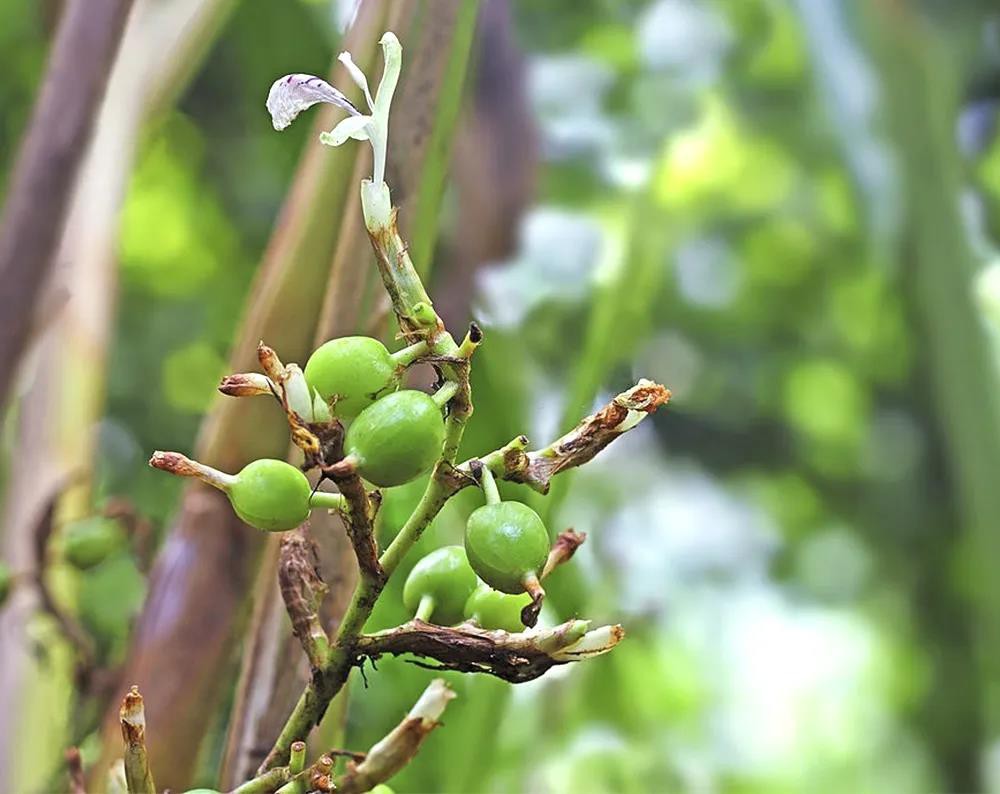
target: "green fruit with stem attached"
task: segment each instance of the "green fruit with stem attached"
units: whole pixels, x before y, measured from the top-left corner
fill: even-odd
[[[386,487],[401,485],[428,471],[440,456],[445,435],[444,422],[439,402],[425,393],[414,390],[403,390],[388,395],[378,400],[359,414],[346,433],[344,448],[348,459],[352,461],[362,477],[377,486]]]
[[[463,546],[449,545],[438,549],[423,557],[412,569],[404,585],[403,596],[404,605],[416,618],[426,621],[433,619],[438,625],[452,625],[461,621],[466,602],[477,585],[476,575],[470,566]]]
[[[235,512],[244,522],[261,530],[272,531],[290,530],[300,525],[309,515],[312,489],[306,477],[300,470],[284,461],[272,459],[260,459],[249,464],[240,471],[228,486],[227,492]]]
[[[544,566],[549,553],[549,537],[543,522],[536,512],[523,503],[509,501],[484,505],[473,512],[468,519],[465,536],[465,547],[470,564],[482,580],[494,589],[511,594],[523,593],[527,588],[530,577],[536,579]]]
[[[469,597],[464,608],[464,615],[466,619],[475,621],[482,628],[491,630],[500,629],[510,632],[521,632],[524,628],[521,618],[522,610],[533,602],[527,593],[512,595],[495,590],[484,583],[480,583]]]
[[[13,586],[13,576],[9,567],[0,560],[0,607],[4,604]]]
[[[71,565],[80,570],[89,570],[102,562],[125,545],[127,539],[118,521],[100,516],[96,516],[75,522],[67,526],[63,532],[63,558]]]
[[[343,419],[352,419],[379,398],[397,389],[401,370],[426,350],[426,343],[418,343],[392,355],[378,339],[361,336],[351,336],[331,340],[323,344],[311,355],[304,368],[305,381],[326,401],[330,404],[335,415]]]

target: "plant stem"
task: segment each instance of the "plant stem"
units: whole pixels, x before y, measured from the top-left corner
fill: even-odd
[[[429,594],[425,594],[420,601],[414,617],[418,620],[425,622],[429,622],[430,618],[433,613],[435,606],[434,597]]]
[[[428,344],[425,340],[421,340],[394,353],[390,356],[394,364],[400,367],[407,367],[419,358],[427,354],[429,350]]]
[[[290,749],[289,771],[293,776],[299,773],[305,768],[306,754],[306,746],[305,742],[300,741],[293,743]]]
[[[496,482],[492,471],[484,465],[481,469],[481,486],[485,496],[487,505],[492,505],[499,504],[501,500]]]
[[[348,506],[345,498],[342,494],[323,491],[315,491],[310,498],[310,506],[313,508],[323,508],[335,511],[342,511]]]
[[[230,794],[271,794],[287,783],[291,775],[289,767],[278,767],[242,784],[233,790]]]
[[[438,406],[443,408],[456,394],[461,386],[455,381],[449,381],[439,388],[432,396],[432,398]]]

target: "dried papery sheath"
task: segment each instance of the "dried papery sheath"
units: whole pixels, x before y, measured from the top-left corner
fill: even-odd
[[[220,383],[218,390],[223,394],[228,396],[241,397],[267,395],[277,395],[277,391],[272,381],[265,375],[258,373],[239,373],[225,376]]]
[[[611,625],[598,628],[588,632],[577,642],[552,653],[552,658],[558,661],[576,661],[606,653],[613,649],[624,637],[625,633],[623,628],[619,625]]]
[[[266,106],[271,116],[273,125],[276,130],[282,130],[289,126],[299,113],[315,104],[323,102],[335,105],[345,110],[352,116],[360,116],[360,111],[339,91],[324,80],[316,76],[307,74],[290,74],[280,78],[273,83],[268,94]]]

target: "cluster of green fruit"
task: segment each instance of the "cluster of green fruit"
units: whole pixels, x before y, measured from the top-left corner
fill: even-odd
[[[344,440],[345,458],[364,479],[381,488],[403,484],[427,472],[439,457],[445,436],[442,408],[454,394],[453,387],[445,386],[432,396],[417,390],[399,388],[403,371],[426,352],[426,344],[421,342],[391,354],[378,339],[356,336],[334,339],[322,345],[310,357],[303,371],[308,387],[328,405],[333,416],[349,425]],[[224,486],[236,513],[245,522],[265,531],[282,531],[297,527],[308,517],[311,508],[319,506],[309,482],[299,469],[281,460],[263,459],[250,463]]]
[[[440,457],[445,435],[443,408],[454,393],[454,384],[446,384],[433,395],[399,387],[403,370],[426,353],[426,344],[419,343],[392,354],[378,340],[366,337],[345,337],[326,342],[313,353],[302,372],[308,388],[327,404],[333,416],[349,425],[344,438],[344,457],[364,479],[379,487],[397,487],[428,471]],[[419,562],[406,584],[405,601],[418,617],[447,625],[474,618],[482,627],[515,630],[535,622],[541,590],[538,580],[549,553],[549,535],[539,516],[525,504],[501,501],[492,474],[483,466],[477,470],[488,502],[470,515],[466,528],[465,546],[440,549]],[[324,494],[314,492],[302,471],[283,461],[262,458],[221,483],[239,517],[248,524],[267,531],[283,531],[299,526],[308,517],[310,509],[323,505]]]
[[[449,626],[464,620],[472,620],[483,628],[521,631],[524,626],[534,626],[542,592],[539,580],[549,555],[549,537],[543,522],[536,512],[522,503],[501,500],[491,473],[484,466],[479,472],[488,504],[475,510],[468,518],[463,546],[445,546],[425,556],[414,566],[404,586],[404,605],[419,619]]]

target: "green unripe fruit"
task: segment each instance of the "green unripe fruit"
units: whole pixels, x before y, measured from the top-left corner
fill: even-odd
[[[385,784],[378,784],[366,794],[395,794],[394,790]]]
[[[306,382],[320,394],[322,398],[332,404],[335,415],[345,419],[352,419],[381,396],[398,387],[397,365],[384,345],[377,339],[360,336],[350,336],[331,340],[323,344],[311,355],[304,368]]]
[[[510,632],[521,632],[524,628],[521,618],[522,610],[533,602],[527,592],[515,595],[503,593],[493,589],[484,583],[480,583],[470,596],[464,607],[464,618],[475,621],[483,629],[500,629]]]
[[[8,566],[0,560],[0,607],[4,604],[12,588],[13,582],[13,576]]]
[[[63,556],[67,563],[80,570],[87,570],[96,566],[125,545],[126,537],[119,523],[113,519],[97,516],[72,523],[63,531]]]
[[[400,485],[411,480],[430,469],[440,455],[445,435],[443,416],[438,405],[428,394],[414,390],[402,390],[388,395],[378,400],[359,414],[346,433],[345,452],[352,458],[359,473],[370,482],[382,488]]]
[[[421,619],[427,621],[433,617],[436,624],[443,625],[452,625],[462,620],[464,607],[470,595],[477,586],[477,578],[468,561],[463,546],[449,545],[438,549],[423,557],[412,569],[404,585],[403,600],[407,609]]]
[[[507,501],[482,506],[471,514],[466,527],[465,546],[470,564],[482,580],[494,589],[511,594],[525,592],[525,579],[530,574],[537,574],[544,567],[549,551],[549,539],[545,526],[536,512],[522,503]]]
[[[271,459],[262,459],[250,463],[239,472],[228,489],[228,495],[235,512],[244,522],[261,530],[272,531],[290,530],[300,525],[309,515],[312,489],[305,475],[297,468],[283,461]]]
[[[222,794],[218,790],[205,788],[186,790],[183,794]]]

